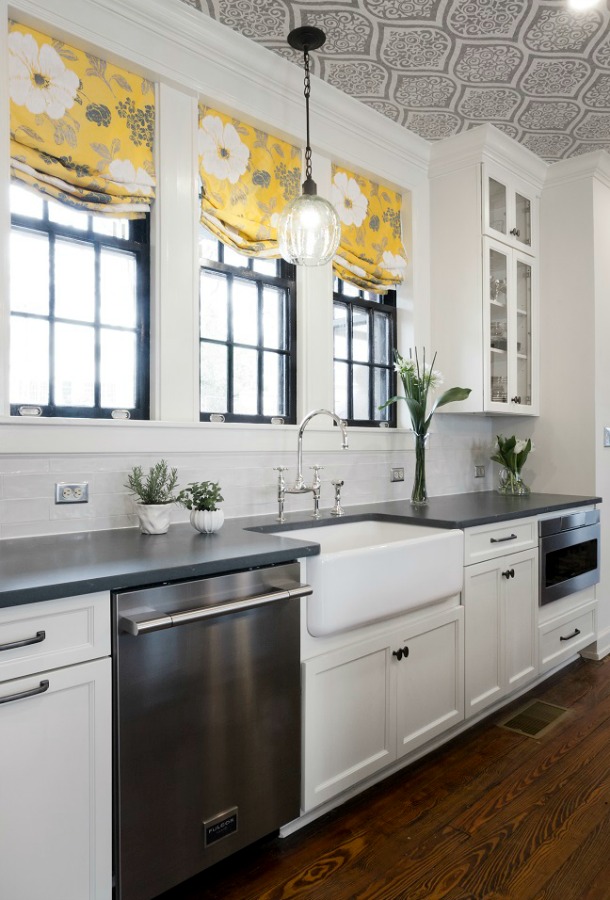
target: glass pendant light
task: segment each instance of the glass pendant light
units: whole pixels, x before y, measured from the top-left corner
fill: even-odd
[[[332,259],[338,247],[340,236],[340,220],[334,207],[325,199],[317,195],[317,188],[312,176],[309,116],[310,79],[309,52],[322,46],[326,39],[324,32],[312,26],[304,26],[289,32],[288,43],[295,49],[303,51],[305,72],[304,91],[306,106],[305,180],[302,186],[302,195],[289,203],[280,215],[277,228],[280,253],[285,260],[293,264],[309,266],[323,265]]]

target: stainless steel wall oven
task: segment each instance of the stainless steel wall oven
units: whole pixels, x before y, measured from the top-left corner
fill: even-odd
[[[600,518],[598,510],[585,510],[539,521],[539,569],[540,573],[539,596],[540,605],[547,604],[599,582],[600,576]]]

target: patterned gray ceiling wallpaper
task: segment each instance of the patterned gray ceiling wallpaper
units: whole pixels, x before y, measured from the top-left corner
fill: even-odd
[[[566,0],[312,0],[181,0],[235,30],[302,66],[302,56],[287,46],[286,37],[291,28],[306,24],[315,25],[327,32],[326,45],[311,55],[313,73],[427,140],[437,140],[489,121],[549,162],[599,149],[610,150],[610,0],[586,12],[570,12]]]

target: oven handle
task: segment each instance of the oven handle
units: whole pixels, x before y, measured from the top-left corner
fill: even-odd
[[[234,613],[281,600],[307,596],[313,593],[313,589],[309,585],[301,584],[287,589],[279,590],[217,605],[192,609],[181,612],[163,613],[150,608],[144,612],[129,616],[121,616],[119,620],[119,631],[128,633],[135,636],[207,619],[221,615]]]

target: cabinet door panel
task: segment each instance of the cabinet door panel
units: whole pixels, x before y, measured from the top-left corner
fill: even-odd
[[[462,648],[461,631],[463,610],[459,609],[459,616],[430,630],[399,643],[401,647],[408,647],[408,656],[401,659],[393,658],[392,665],[395,671],[397,682],[397,736],[399,757],[414,749],[464,718]]]
[[[466,568],[464,597],[465,615],[465,680],[466,714],[471,714],[485,708],[502,695],[501,625],[500,600],[501,595],[500,574],[497,561],[491,561]]]
[[[304,664],[305,744],[304,809],[309,809],[332,797],[388,764],[395,758],[395,730],[390,721],[390,690],[387,640],[378,640],[312,659]]]
[[[511,558],[507,568],[515,574],[505,581],[505,611],[503,628],[505,636],[506,658],[506,684],[508,691],[512,691],[533,678],[537,671],[536,634],[537,624],[537,610],[535,602],[537,588],[538,550],[533,550]]]
[[[0,895],[13,900],[111,900],[111,675],[109,658],[0,684],[0,698],[38,688],[41,681],[48,680],[49,686],[43,694],[0,704]]]

